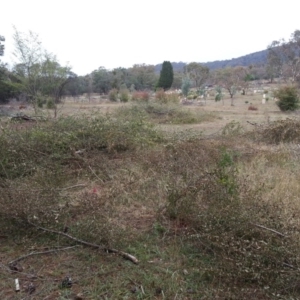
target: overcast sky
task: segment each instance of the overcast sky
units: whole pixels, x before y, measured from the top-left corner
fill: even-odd
[[[288,39],[291,33],[300,28],[300,20],[299,15],[300,3],[296,0],[274,1],[260,0],[245,1],[237,0],[97,0],[86,0],[82,1],[70,0],[3,0],[1,4],[0,23],[0,34],[6,37],[4,61],[11,62],[13,47],[13,24],[20,31],[26,32],[30,30],[39,34],[43,46],[50,52],[55,53],[62,64],[69,63],[77,75],[84,75],[91,72],[101,66],[110,69],[120,67],[130,67],[134,64],[156,64],[168,60],[174,62],[204,62],[217,60],[230,59],[265,49],[274,40],[282,38]]]

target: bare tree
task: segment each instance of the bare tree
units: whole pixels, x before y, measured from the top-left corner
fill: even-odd
[[[194,86],[198,88],[200,88],[205,82],[208,78],[209,74],[209,68],[204,66],[199,63],[195,62],[191,62],[193,63],[189,63],[186,67],[186,70],[189,75],[190,79],[194,82]]]
[[[300,80],[300,30],[295,30],[290,37],[289,42],[282,39],[278,41],[273,41],[268,47],[268,61],[266,70],[272,82],[275,77],[282,77],[286,82],[290,79],[293,83]]]
[[[30,31],[26,34],[19,31],[15,28],[14,38],[15,46],[15,50],[14,54],[18,61],[14,67],[14,72],[18,78],[22,83],[25,92],[32,103],[36,113],[41,103],[45,101],[46,98],[51,99],[54,110],[54,116],[57,117],[57,104],[60,100],[64,86],[66,85],[70,78],[74,77],[69,66],[62,67],[58,62],[56,56],[53,55],[44,50],[39,39],[38,35]]]
[[[244,81],[245,77],[244,67],[239,67],[231,68],[233,67],[228,67],[224,69],[220,69],[215,72],[215,81],[219,86],[224,88],[229,93],[231,101],[231,103],[232,107],[234,104],[234,95],[236,94],[237,90],[241,89],[241,86]]]
[[[32,103],[34,107],[35,111],[37,111],[38,95],[38,79],[41,73],[41,65],[43,54],[43,50],[38,35],[31,31],[27,34],[21,32],[14,28],[15,32],[13,36],[15,45],[15,49],[14,54],[18,62],[14,68],[15,73],[18,77],[22,83],[25,91],[29,99]]]
[[[266,68],[266,72],[272,83],[274,79],[274,78],[283,76],[282,75],[282,71],[283,65],[280,48],[281,44],[281,41],[273,41],[268,47],[267,49],[268,51]]]

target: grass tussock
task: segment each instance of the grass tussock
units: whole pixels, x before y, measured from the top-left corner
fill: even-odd
[[[142,114],[148,118],[152,122],[160,124],[197,124],[197,123],[214,121],[217,117],[215,114],[201,111],[198,110],[194,111],[184,108],[179,104],[171,101],[167,102],[157,101],[159,102],[154,102],[140,103],[137,105],[125,108],[122,108],[124,114],[124,110],[129,114],[135,113],[138,114]]]
[[[256,139],[263,142],[271,144],[290,143],[300,143],[300,124],[299,120],[291,119],[286,119],[284,120],[275,121],[265,126],[254,132]]]
[[[300,160],[293,149],[282,148],[277,151],[258,152],[253,141],[244,136],[242,141],[240,125],[236,122],[227,124],[221,136],[207,139],[194,136],[184,140],[177,136],[162,139],[160,133],[150,124],[148,113],[139,106],[134,106],[129,109],[123,109],[110,116],[95,116],[91,118],[66,118],[21,129],[9,123],[3,128],[0,138],[1,167],[0,178],[0,238],[4,238],[6,242],[0,244],[4,265],[0,269],[0,297],[8,300],[14,293],[11,283],[15,275],[4,264],[27,253],[29,248],[37,250],[74,245],[74,241],[38,230],[29,223],[64,232],[77,238],[107,247],[119,249],[137,257],[141,263],[136,266],[118,256],[83,247],[51,255],[31,256],[19,262],[24,269],[22,287],[30,283],[29,273],[33,274],[36,292],[31,295],[31,299],[51,298],[60,299],[79,297],[86,299],[235,299],[296,299],[300,297],[299,274],[300,258],[299,251],[300,213],[298,179]],[[69,289],[59,288],[59,282],[67,275],[72,277],[76,283]],[[26,288],[22,288],[20,296],[27,296]]]

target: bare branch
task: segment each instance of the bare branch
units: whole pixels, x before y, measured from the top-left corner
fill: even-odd
[[[280,236],[285,237],[287,236],[277,231],[266,227],[258,224],[250,223],[251,224],[257,227],[270,231]]]
[[[76,246],[72,246],[63,248],[54,249],[46,251],[36,252],[32,252],[26,255],[20,257],[8,263],[8,265],[13,265],[22,260],[28,257],[35,255],[47,254],[59,251],[63,251],[75,248],[78,245],[74,245]]]
[[[127,259],[136,264],[138,264],[138,259],[132,255],[122,251],[120,251],[116,249],[107,248],[96,244],[87,242],[74,237],[66,233],[59,231],[49,229],[39,226],[28,221],[29,224],[37,228],[46,232],[48,232],[60,235],[68,238],[81,244],[104,251],[110,253],[115,253],[121,256],[126,259]]]
[[[63,191],[71,189],[78,187],[84,187],[87,185],[85,184],[79,184],[75,185],[60,189]]]

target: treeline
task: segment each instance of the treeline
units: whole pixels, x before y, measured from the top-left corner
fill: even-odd
[[[15,56],[19,61],[9,70],[0,60],[0,103],[4,103],[13,98],[32,102],[36,108],[45,104],[50,107],[59,102],[62,96],[70,96],[74,97],[84,94],[92,95],[92,93],[107,94],[112,90],[121,90],[127,89],[132,92],[142,90],[155,90],[161,83],[160,77],[161,65],[136,64],[129,68],[116,68],[112,70],[101,67],[84,76],[78,76],[74,74],[69,66],[63,66],[59,64],[57,58],[43,49],[37,35],[31,32],[25,34],[15,29],[14,39],[15,43]],[[238,91],[246,93],[250,81],[262,79],[267,79],[271,81],[278,78],[295,83],[300,80],[300,31],[296,30],[289,41],[280,40],[272,42],[267,50],[254,53],[236,59],[204,63],[193,62],[188,64],[182,63],[168,63],[172,76],[172,81],[168,83],[168,88],[182,89],[184,96],[190,88],[196,88],[202,96],[206,85],[216,85],[219,91],[227,90],[231,97]],[[4,37],[0,36],[0,56],[4,55]]]
[[[207,67],[211,70],[214,70],[228,67],[245,66],[243,67],[252,66],[262,66],[266,65],[267,61],[268,54],[268,50],[264,50],[257,52],[253,53],[243,56],[226,60],[219,60],[211,62],[205,62],[201,63],[202,65]],[[187,63],[181,62],[172,62],[172,65],[175,72],[182,72],[186,69]],[[162,64],[159,64],[155,65],[155,70],[158,74],[162,68]]]

